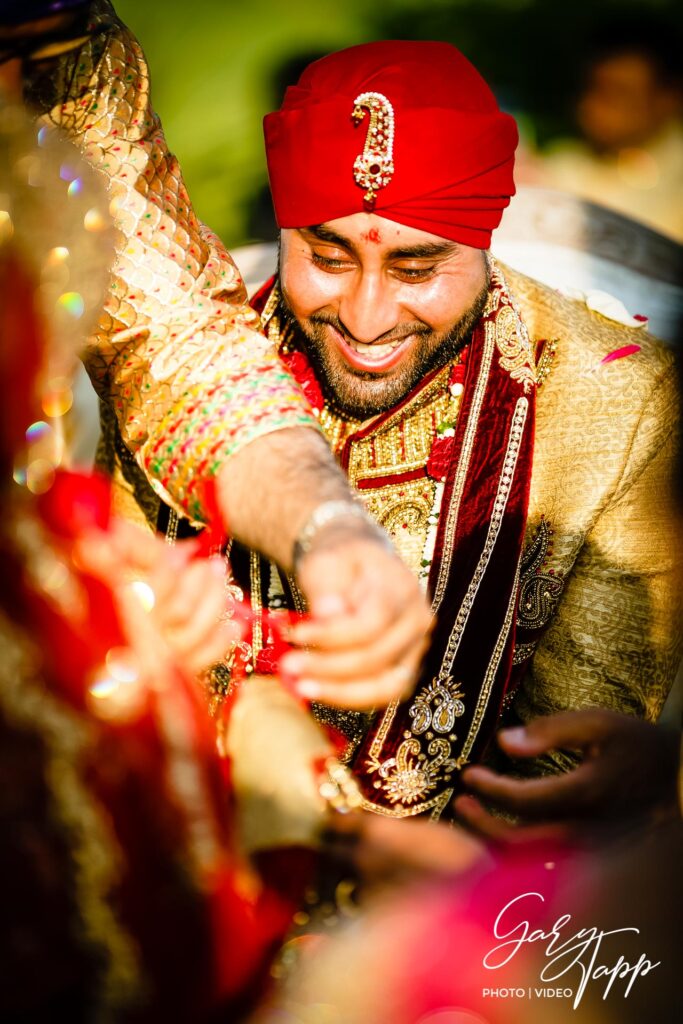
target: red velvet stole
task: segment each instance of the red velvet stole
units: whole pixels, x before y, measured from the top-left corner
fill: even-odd
[[[471,341],[451,463],[447,475],[429,584],[437,624],[413,698],[376,716],[354,757],[353,768],[363,790],[367,808],[395,817],[427,813],[437,818],[448,805],[457,787],[459,771],[466,763],[478,760],[494,733],[511,673],[521,556],[527,515],[533,451],[535,399],[534,363],[526,331],[518,316],[499,270],[494,267],[489,302]],[[256,308],[266,302],[270,282],[255,297]]]

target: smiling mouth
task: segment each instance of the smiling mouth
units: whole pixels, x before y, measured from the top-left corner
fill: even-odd
[[[413,334],[392,342],[365,344],[349,339],[333,326],[329,325],[333,334],[338,347],[343,357],[353,368],[365,371],[381,372],[390,369],[398,363],[413,342]]]

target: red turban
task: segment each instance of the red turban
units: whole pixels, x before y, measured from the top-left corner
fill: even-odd
[[[308,66],[296,86],[288,88],[281,110],[266,116],[264,126],[270,181],[279,227],[306,227],[367,210],[394,221],[478,248],[486,248],[514,191],[513,164],[518,135],[514,118],[501,112],[490,89],[473,66],[455,47],[442,42],[384,41],[353,47],[330,55]]]

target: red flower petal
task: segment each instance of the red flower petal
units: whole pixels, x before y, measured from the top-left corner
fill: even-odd
[[[299,352],[292,352],[283,357],[283,360],[292,374],[297,377],[301,374],[305,374],[311,369],[307,359],[303,353]]]
[[[606,365],[621,358],[624,358],[641,351],[641,346],[637,344],[629,344],[612,351],[601,360],[600,365]]]
[[[449,378],[449,385],[451,385],[464,382],[465,374],[465,366],[461,362],[453,366]]]

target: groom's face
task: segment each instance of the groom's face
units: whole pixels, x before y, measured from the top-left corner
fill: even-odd
[[[285,307],[300,331],[300,341],[311,359],[326,394],[342,412],[362,420],[396,405],[432,370],[449,362],[468,339],[485,305],[488,288],[488,270],[484,252],[371,214],[360,213],[302,229],[283,229],[281,236],[280,280]]]

